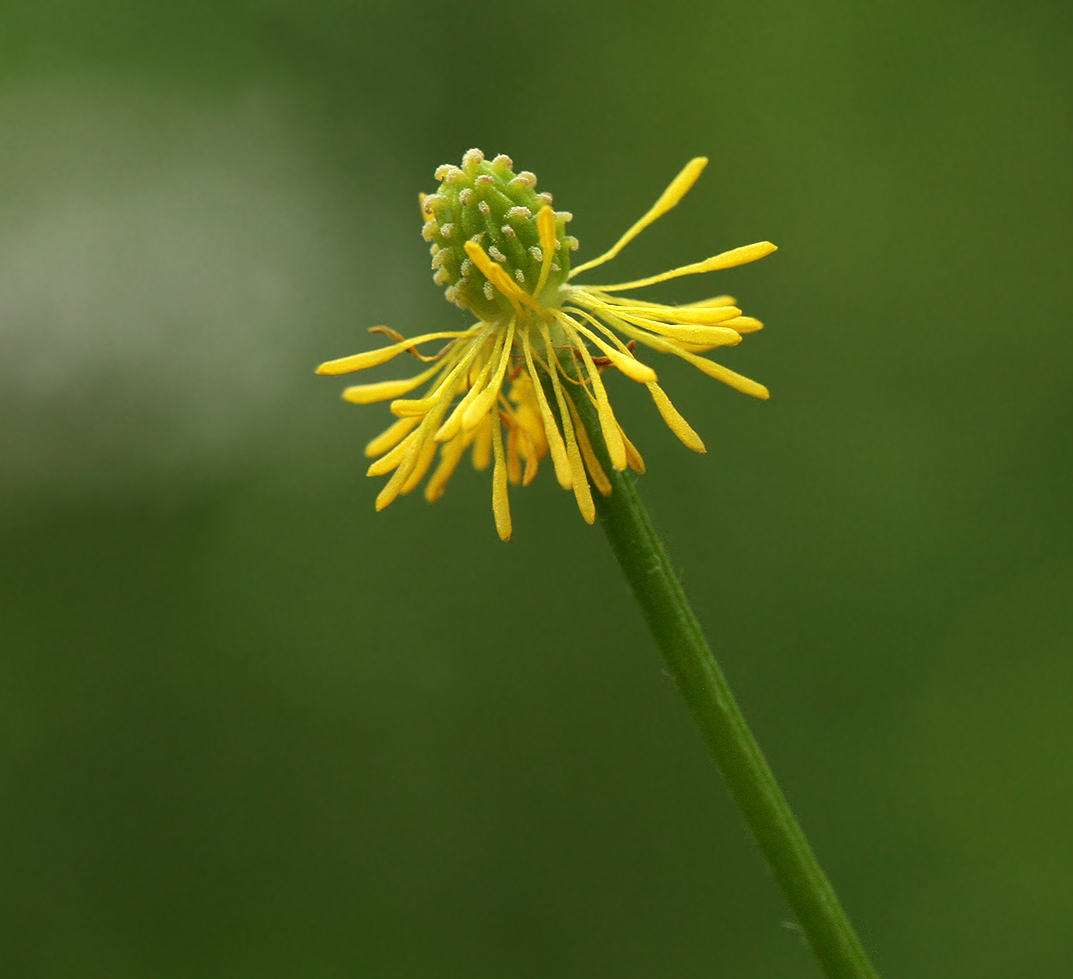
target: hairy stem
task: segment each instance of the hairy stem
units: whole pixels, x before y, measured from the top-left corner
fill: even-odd
[[[798,920],[812,950],[829,979],[878,979],[876,974],[828,878],[821,867],[743,715],[723,673],[712,652],[629,473],[617,473],[611,468],[596,412],[585,386],[565,385],[614,489],[608,498],[596,493],[597,513],[614,552],[663,655],[665,663],[776,880]]]

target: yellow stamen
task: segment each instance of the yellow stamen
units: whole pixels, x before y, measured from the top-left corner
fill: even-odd
[[[618,291],[650,285],[685,275],[697,274],[739,266],[762,258],[777,250],[777,246],[769,242],[761,242],[744,246],[716,255],[697,263],[677,268],[661,274],[638,280],[610,285],[601,285],[595,288],[604,292]]]
[[[509,483],[513,485],[519,485],[521,481],[522,471],[521,457],[519,446],[521,436],[518,427],[513,425],[508,425],[506,445],[507,475]]]
[[[442,495],[450,478],[473,438],[473,432],[465,435],[459,435],[443,446],[441,454],[441,461],[426,485],[425,492],[426,500],[431,503],[436,502]]]
[[[698,157],[691,160],[675,178],[648,212],[631,227],[608,251],[594,259],[575,268],[570,274],[570,279],[575,275],[604,263],[615,257],[633,238],[664,214],[677,205],[694,184],[707,163],[707,158]]]
[[[723,326],[729,328],[733,329],[740,334],[747,334],[759,331],[763,328],[763,322],[757,319],[749,316],[738,316],[730,320],[724,321]]]
[[[613,468],[619,472],[626,468],[626,456],[616,420],[599,373],[586,346],[578,334],[576,320],[556,310],[556,317],[581,355],[589,378],[601,426]]]
[[[413,390],[434,374],[443,368],[444,364],[437,364],[432,368],[408,380],[387,381],[351,386],[345,389],[342,396],[346,400],[352,403],[361,405],[379,402],[396,398]]]
[[[493,512],[497,531],[502,541],[509,541],[512,535],[512,524],[510,512],[508,486],[500,419],[498,413],[494,413],[492,420],[494,437],[493,444],[495,464],[493,474]]]
[[[647,470],[642,456],[626,435],[620,425],[620,429],[627,454],[628,461],[630,468],[639,474],[644,474]]]
[[[368,443],[365,449],[365,455],[369,458],[375,458],[391,449],[414,428],[419,424],[419,419],[413,418],[399,419],[382,433]]]
[[[632,316],[622,316],[621,320],[674,340],[688,343],[705,344],[712,346],[732,346],[741,342],[741,335],[732,329],[721,327],[699,326],[669,324]],[[620,328],[629,335],[637,337],[637,331],[631,331],[623,324]]]
[[[492,455],[492,417],[489,413],[473,433],[474,439],[472,457],[473,468],[477,471],[485,471],[490,464]]]
[[[649,384],[648,388],[655,404],[665,422],[675,435],[689,448],[700,453],[706,453],[706,447],[699,436],[676,409],[664,391],[656,384]]]
[[[476,378],[471,379],[468,391],[437,432],[434,437],[437,442],[446,442],[455,437],[461,429],[464,414],[472,403],[484,389],[489,375],[497,361],[502,343],[502,334],[497,334],[493,341],[491,353],[485,360]],[[475,350],[470,362],[477,359],[478,351]],[[479,353],[483,355],[483,348]]]
[[[640,362],[630,354],[624,354],[610,346],[591,331],[575,321],[575,326],[578,331],[590,339],[611,361],[613,365],[629,378],[640,383],[650,383],[657,381],[657,373],[650,367]]]
[[[623,306],[608,306],[597,303],[585,303],[592,308],[604,308],[623,318],[638,317],[651,321],[663,321],[676,324],[706,326],[710,327],[724,324],[728,320],[739,316],[742,312],[740,308],[733,306],[726,306],[710,308],[690,308],[666,306],[637,307]]]
[[[461,355],[455,354],[450,371],[436,383],[434,387],[424,399],[410,400],[399,399],[392,402],[390,409],[397,417],[422,416],[446,398],[452,398],[466,375],[472,362],[482,350],[482,338],[478,337],[472,342],[464,347]],[[492,327],[485,327],[484,336],[491,332]]]
[[[426,436],[414,464],[413,468],[400,489],[399,494],[406,495],[416,488],[424,477],[430,467],[439,446],[435,441]]]
[[[684,304],[687,308],[715,307],[728,306],[733,306],[737,304],[733,296],[725,295],[721,295],[692,303]]]
[[[766,387],[727,368],[722,365],[679,348],[674,351],[678,355],[710,376],[732,387],[741,392],[766,401],[771,395]]]
[[[430,437],[431,432],[435,430],[450,403],[451,396],[449,392],[447,397],[424,418],[419,426],[406,441],[413,442],[402,461],[376,499],[376,507],[378,511],[386,507],[398,496],[411,490],[424,475],[434,456],[435,444]],[[416,470],[419,474],[415,481],[410,480]]]
[[[515,307],[517,313],[521,313],[518,304],[520,303],[538,311],[544,309],[541,305],[521,289],[501,265],[493,261],[479,244],[473,241],[467,241],[464,246],[466,253],[479,269],[493,285],[510,300]]]
[[[612,486],[593,449],[586,429],[580,419],[572,402],[568,404],[582,456],[593,482],[600,493],[607,498],[612,492]]]
[[[409,339],[387,347],[352,355],[323,363],[316,370],[317,375],[337,375],[361,370],[380,365],[389,361],[399,354],[417,345],[430,340],[445,338],[458,338],[472,335],[473,331],[452,331],[427,334]]]
[[[372,463],[367,470],[366,475],[371,477],[384,475],[400,466],[406,455],[411,449],[415,439],[419,436],[420,432],[413,432],[400,441],[397,445],[384,455]]]
[[[559,415],[562,425],[562,431],[572,472],[572,487],[579,510],[588,524],[595,523],[595,508],[584,466],[574,433],[566,397],[563,391],[556,365],[552,363],[549,371],[559,410]],[[540,324],[550,357],[555,357],[547,326]]]
[[[556,224],[554,212],[550,205],[545,205],[538,213],[536,221],[542,253],[542,264],[539,279],[533,294],[536,298],[540,296],[547,282],[555,256],[558,243],[556,233]]]
[[[474,428],[481,418],[487,414],[492,409],[501,389],[504,375],[510,358],[514,333],[514,320],[512,319],[507,328],[500,351],[499,360],[494,376],[484,389],[473,401],[462,415],[462,430],[468,431]]]
[[[523,348],[527,365],[547,438],[556,477],[562,489],[569,491],[572,487],[572,477],[566,449],[542,387],[541,380],[534,363],[530,340],[527,331],[523,334]]]

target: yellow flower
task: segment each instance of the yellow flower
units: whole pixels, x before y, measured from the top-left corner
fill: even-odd
[[[733,345],[763,324],[743,314],[729,295],[675,307],[620,296],[616,294],[682,276],[734,267],[764,257],[776,249],[769,241],[746,246],[647,278],[605,286],[574,285],[573,277],[615,257],[630,240],[683,199],[708,161],[704,158],[691,159],[648,212],[604,254],[570,271],[570,254],[578,242],[564,231],[571,214],[553,211],[551,194],[535,193],[536,179],[530,172],[514,173],[511,159],[500,155],[488,163],[479,149],[466,152],[461,168],[445,165],[437,170],[438,190],[419,199],[438,283],[446,286],[447,297],[478,319],[468,330],[429,333],[407,339],[385,326],[371,329],[396,342],[388,346],[323,363],[316,372],[331,376],[375,367],[406,351],[430,367],[408,379],[355,385],[344,390],[344,399],[360,405],[389,400],[397,421],[366,446],[370,477],[392,474],[375,501],[378,510],[420,485],[439,452],[439,462],[425,486],[428,501],[439,499],[462,456],[470,449],[475,469],[484,470],[493,461],[493,510],[498,534],[506,541],[512,536],[507,483],[528,485],[549,452],[559,485],[574,492],[582,516],[591,524],[596,513],[588,479],[605,496],[612,488],[575,408],[567,385],[582,386],[594,404],[612,467],[644,472],[644,462],[615,418],[601,374],[611,367],[646,387],[665,422],[687,447],[704,453],[704,445],[658,384],[656,372],[634,356],[637,344],[680,357],[715,378],[747,394],[767,399],[768,389],[700,355],[717,347]],[[438,339],[448,342],[430,357],[418,352],[418,346]],[[426,382],[429,386],[423,398],[404,397]]]

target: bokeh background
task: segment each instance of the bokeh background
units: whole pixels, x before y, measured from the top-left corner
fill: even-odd
[[[1073,955],[1073,564],[1071,553],[1073,10],[1066,2],[937,0],[487,4],[321,0],[7,0],[0,25],[0,726],[0,959],[12,979],[379,977],[813,977],[818,975],[669,682],[598,529],[587,527],[548,473],[515,497],[515,540],[501,545],[492,529],[489,476],[462,470],[435,508],[415,495],[376,515],[361,448],[388,420],[386,408],[342,404],[340,380],[313,377],[315,363],[368,346],[367,325],[450,330],[464,321],[432,283],[415,195],[471,145],[509,154],[573,213],[584,258],[609,245],[693,154],[712,162],[688,201],[630,246],[614,267],[626,279],[766,237],[781,250],[758,265],[652,289],[651,297],[681,302],[728,290],[768,327],[722,359],[772,388],[771,402],[756,403],[677,363],[657,363],[666,386],[710,447],[698,458],[670,437],[641,389],[615,377],[616,405],[650,466],[640,485],[759,735],[885,976],[944,979],[1066,975]]]

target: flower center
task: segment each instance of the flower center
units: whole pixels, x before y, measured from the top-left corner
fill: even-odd
[[[514,310],[509,299],[493,285],[468,257],[464,247],[467,240],[477,242],[494,262],[502,266],[522,290],[532,294],[539,284],[544,257],[535,216],[553,201],[550,194],[536,192],[537,179],[531,172],[514,173],[511,159],[501,154],[488,163],[481,151],[473,148],[464,155],[461,168],[450,165],[441,166],[434,175],[441,182],[435,194],[422,197],[421,205],[426,221],[422,234],[431,244],[436,283],[446,286],[446,298],[489,322],[511,316]],[[577,239],[565,234],[565,226],[572,216],[567,212],[556,212],[557,247],[539,301],[553,308],[559,304],[559,291],[567,278],[570,251],[577,248]]]

